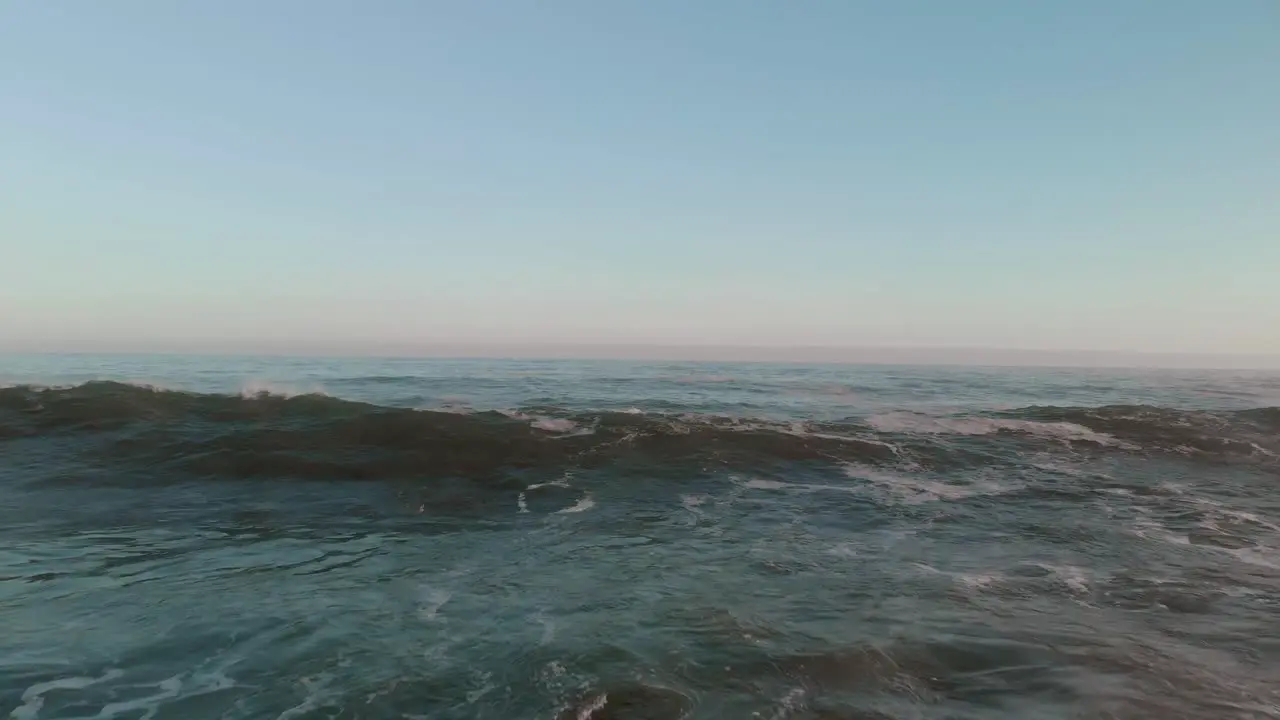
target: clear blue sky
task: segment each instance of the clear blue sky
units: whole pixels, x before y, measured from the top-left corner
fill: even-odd
[[[62,349],[294,346],[351,349],[450,343],[592,342],[952,346],[1280,353],[1280,3],[1275,0],[873,1],[512,0],[504,2],[273,0],[0,1],[0,347]]]

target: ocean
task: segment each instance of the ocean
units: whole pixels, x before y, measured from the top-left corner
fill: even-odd
[[[15,719],[94,718],[163,720],[333,718],[652,720],[683,718],[897,720],[1280,718],[1280,374],[1259,372],[1167,371],[569,361],[173,357],[11,356],[0,361],[0,711]]]

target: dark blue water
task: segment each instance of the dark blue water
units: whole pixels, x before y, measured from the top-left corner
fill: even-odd
[[[0,710],[15,718],[648,718],[1116,718],[1278,718],[1280,707],[1280,375],[1252,373],[572,362],[71,357],[7,357],[0,364]]]

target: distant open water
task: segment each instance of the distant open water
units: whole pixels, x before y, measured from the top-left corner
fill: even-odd
[[[448,718],[622,720],[685,718],[870,719],[1280,718],[1280,375],[1261,373],[1167,372],[573,362],[70,357],[0,358],[0,713],[19,720],[62,718]]]

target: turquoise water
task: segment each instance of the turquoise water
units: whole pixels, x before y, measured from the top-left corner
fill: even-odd
[[[0,710],[18,718],[1280,718],[1280,409],[1280,378],[1275,374],[539,361],[320,360],[82,356],[0,358],[0,583]]]

